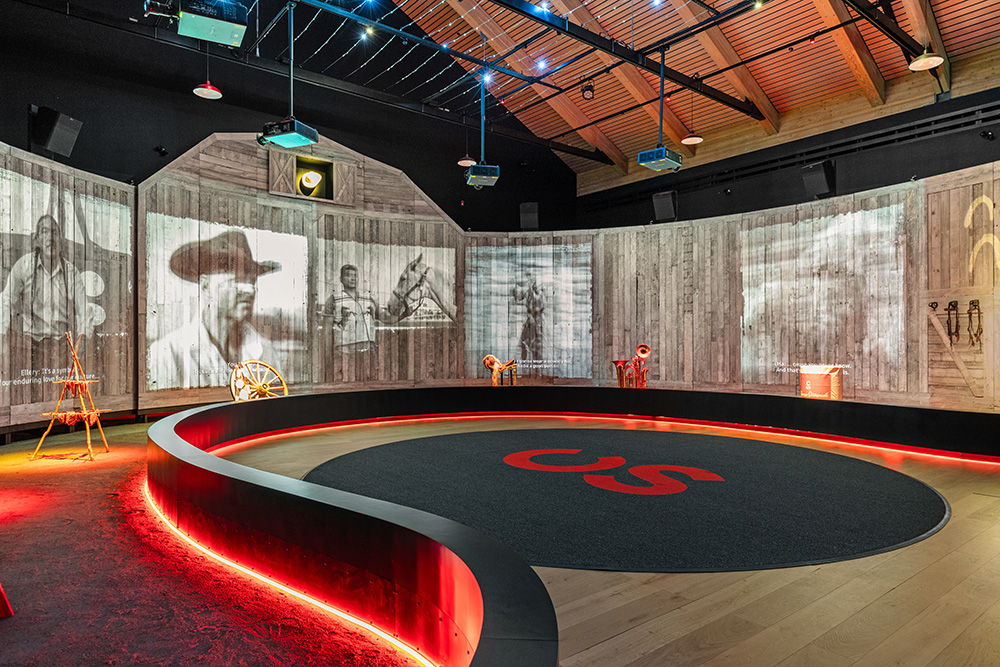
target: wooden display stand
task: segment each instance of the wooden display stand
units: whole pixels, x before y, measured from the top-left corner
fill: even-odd
[[[91,441],[90,427],[96,424],[101,436],[106,452],[110,451],[99,418],[99,413],[107,410],[96,409],[89,388],[89,384],[98,380],[87,380],[78,357],[77,351],[82,335],[78,337],[75,345],[68,331],[65,335],[70,348],[72,360],[69,376],[66,380],[52,381],[64,385],[54,411],[42,414],[51,417],[48,427],[41,437],[30,460],[35,459],[46,437],[51,430],[56,420],[67,425],[72,425],[79,421],[84,423],[86,430],[86,438],[89,460],[94,460],[94,456]],[[60,407],[67,391],[79,399],[81,409],[60,412]]]

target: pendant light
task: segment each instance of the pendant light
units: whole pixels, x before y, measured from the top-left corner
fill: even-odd
[[[924,52],[912,59],[907,68],[912,71],[924,71],[932,69],[941,65],[944,61],[943,57],[933,52],[929,51],[929,47],[925,47]]]
[[[693,110],[694,92],[692,88],[691,95],[691,103],[690,107],[691,111],[690,116],[690,121],[692,125],[692,128],[688,135],[681,139],[681,143],[685,145],[691,146],[699,144],[703,142],[703,138],[693,129]]]
[[[221,91],[216,87],[211,84],[209,74],[209,64],[210,56],[206,45],[206,82],[200,84],[194,88],[192,92],[196,95],[204,99],[215,100],[220,99],[222,95]]]
[[[463,168],[467,168],[477,164],[476,160],[470,156],[468,146],[468,132],[466,129],[466,136],[465,134],[466,144],[466,150],[464,155],[458,160],[457,164]]]

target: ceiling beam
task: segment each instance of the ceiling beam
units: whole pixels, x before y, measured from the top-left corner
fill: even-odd
[[[764,116],[759,122],[768,135],[774,135],[779,131],[780,125],[779,113],[746,66],[741,64],[741,59],[719,26],[713,25],[697,35],[698,41],[719,68],[725,68],[735,65],[739,65],[726,71],[725,76],[736,90],[754,103]],[[678,14],[686,22],[692,22],[697,18],[693,9],[685,0],[669,0]]]
[[[925,47],[931,46],[934,53],[944,58],[942,65],[929,72],[933,76],[937,93],[947,92],[951,90],[951,81],[950,60],[948,56],[929,0],[901,0],[901,3],[917,42],[922,43]]]
[[[892,41],[909,53],[912,58],[923,53],[923,45],[919,43],[899,27],[897,23],[878,9],[876,5],[871,4],[864,0],[844,0],[844,2],[870,22],[876,28]]]
[[[659,97],[659,92],[652,87],[636,67],[627,63],[610,70],[635,101],[644,103]],[[681,139],[689,134],[689,129],[670,109],[664,108],[662,129],[664,134],[672,141],[683,155],[693,157],[696,151],[691,147],[680,143]],[[553,0],[553,3],[562,14],[570,16],[581,25],[601,25],[581,0]],[[616,58],[602,51],[598,51],[598,56],[606,66],[621,62]],[[658,127],[660,119],[658,110],[647,105],[642,108],[653,120]]]
[[[460,4],[462,0],[448,0],[449,6],[472,28],[494,42],[494,51],[508,51],[517,44],[492,18],[489,14],[478,5],[470,7]],[[591,126],[581,129],[578,133],[583,139],[609,157],[623,174],[627,174],[629,167],[628,157],[598,128]],[[585,113],[563,94],[547,100],[547,104],[572,127],[587,125],[591,122]],[[536,63],[525,55],[515,62],[509,63],[509,67],[520,73],[521,77],[531,78],[531,74],[528,70],[537,71]],[[530,84],[536,93],[543,96],[547,92],[540,82]]]
[[[489,0],[494,4],[498,5],[557,31],[578,41],[659,76],[661,72],[660,63],[616,41],[589,31],[571,22],[565,17],[560,17],[524,0]],[[664,78],[693,91],[705,97],[757,120],[763,119],[763,114],[752,102],[738,99],[705,84],[702,80],[691,77],[671,68],[667,67],[663,69]]]
[[[884,105],[886,93],[885,81],[860,31],[852,21],[842,26],[842,30],[833,31],[833,37],[844,59],[872,107]],[[837,25],[850,21],[852,17],[843,0],[812,0],[827,27]]]
[[[494,70],[517,79],[528,81],[530,77],[496,64],[492,64],[485,60],[440,44],[432,40],[414,35],[361,15],[343,9],[323,0],[294,0],[291,4],[299,3],[319,9],[386,33],[407,41],[412,41],[423,46],[442,52],[456,58],[470,62],[482,67],[489,67]],[[555,88],[557,87],[543,82],[543,85]],[[511,48],[517,46],[511,40]]]

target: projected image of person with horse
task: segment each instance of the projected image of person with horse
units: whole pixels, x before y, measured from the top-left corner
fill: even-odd
[[[425,251],[418,251],[416,257],[406,263],[391,289],[383,285],[376,285],[376,289],[363,288],[359,266],[350,262],[341,263],[338,270],[339,289],[333,289],[325,302],[321,314],[330,333],[328,341],[333,351],[341,353],[357,353],[373,351],[379,343],[379,330],[397,331],[403,329],[449,326],[456,322],[457,310],[454,297],[455,285],[453,276],[425,261]],[[376,270],[385,266],[376,256],[370,260]],[[353,255],[378,254],[377,247],[366,253],[359,248]],[[376,275],[371,281],[379,282]]]

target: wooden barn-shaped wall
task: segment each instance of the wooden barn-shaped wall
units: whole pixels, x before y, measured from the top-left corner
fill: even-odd
[[[244,358],[258,358],[278,368],[294,391],[308,391],[340,386],[391,386],[454,382],[463,367],[459,311],[455,305],[456,277],[461,270],[462,231],[399,171],[326,140],[294,152],[259,144],[251,134],[214,134],[139,187],[140,250],[139,331],[146,371],[140,379],[140,401],[146,408],[229,398],[229,365]],[[244,340],[223,356],[226,310],[233,307],[226,299],[243,300]],[[313,171],[322,178],[314,191],[301,183],[301,175]],[[234,276],[244,287],[218,285],[220,275]],[[355,285],[347,291],[341,277],[353,268]]]
[[[996,385],[1000,370],[1000,221],[996,213],[1000,162],[877,190],[776,209],[695,221],[573,232],[464,233],[400,172],[326,140],[298,151],[259,145],[251,134],[214,134],[136,188],[75,171],[8,147],[0,149],[0,232],[3,236],[0,317],[0,429],[41,420],[59,392],[51,382],[68,364],[67,347],[46,325],[71,319],[83,337],[83,363],[93,378],[98,408],[149,411],[228,399],[231,361],[255,356],[279,369],[294,392],[488,382],[483,356],[517,359],[519,383],[617,385],[613,361],[630,358],[640,342],[650,345],[649,387],[800,395],[803,365],[839,368],[845,400],[997,413]],[[54,216],[65,253],[65,283],[50,278],[47,285],[66,284],[49,304],[24,283],[39,283],[36,232],[47,215]],[[321,184],[312,190],[301,177],[317,171]]]

